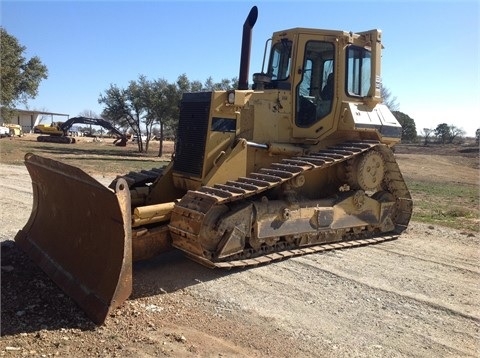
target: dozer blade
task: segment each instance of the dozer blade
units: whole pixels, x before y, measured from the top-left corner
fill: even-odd
[[[114,193],[80,169],[29,153],[25,157],[25,164],[31,176],[33,191],[33,206],[31,215],[25,227],[16,234],[15,241],[50,277],[65,293],[72,297],[95,323],[100,324],[104,322],[109,313],[125,301],[132,292],[132,256],[130,195],[127,183],[121,178],[117,183],[117,192]]]

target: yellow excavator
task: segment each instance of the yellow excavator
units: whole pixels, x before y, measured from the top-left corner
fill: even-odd
[[[407,228],[412,212],[412,200],[391,148],[400,140],[402,128],[382,101],[380,69],[382,34],[378,29],[358,33],[297,27],[276,32],[266,43],[263,70],[253,75],[253,85],[248,84],[252,30],[259,11],[253,6],[244,24],[238,90],[184,93],[181,103],[175,153],[169,165],[160,170],[133,172],[116,178],[108,189],[78,168],[32,154],[24,156],[32,181],[34,202],[31,217],[14,240],[98,324],[103,323],[109,313],[124,302],[132,292],[132,263],[172,249],[182,250],[190,258],[209,267],[229,268],[254,266],[290,257],[329,250],[372,244],[395,239]]]
[[[122,133],[118,130],[109,122],[100,118],[92,118],[80,116],[71,118],[64,122],[54,122],[50,125],[46,125],[40,124],[34,127],[34,133],[42,134],[37,137],[37,141],[44,142],[68,144],[72,144],[76,143],[75,138],[69,135],[69,131],[72,126],[76,124],[83,124],[99,126],[103,127],[111,133],[116,136],[114,143],[117,146],[125,146],[128,140],[125,134]]]

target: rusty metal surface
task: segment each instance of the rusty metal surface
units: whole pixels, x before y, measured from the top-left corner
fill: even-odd
[[[31,258],[36,264],[42,268],[59,287],[72,297],[94,322],[98,324],[103,323],[108,314],[128,298],[132,290],[132,261],[130,197],[128,186],[125,181],[118,181],[116,194],[79,169],[56,161],[31,154],[26,154],[25,163],[32,179],[33,193],[33,206],[31,216],[24,228],[17,233],[15,241]]]
[[[133,228],[132,235],[132,261],[134,262],[151,258],[173,249],[171,242],[170,232],[167,224],[163,224],[149,229],[142,228],[137,230]]]

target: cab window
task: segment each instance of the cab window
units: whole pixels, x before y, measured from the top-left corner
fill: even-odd
[[[285,39],[273,45],[271,52],[268,74],[271,78],[271,80],[276,81],[286,80],[289,76],[290,72],[291,58],[291,52],[292,42]]]
[[[371,84],[371,53],[366,49],[354,46],[350,46],[347,51],[347,94],[350,96],[354,96],[363,97],[368,95]]]
[[[333,43],[321,41],[308,41],[305,46],[304,61],[302,69],[302,79],[296,89],[296,124],[300,127],[308,127],[312,125],[328,115],[331,111],[334,97],[334,47]]]

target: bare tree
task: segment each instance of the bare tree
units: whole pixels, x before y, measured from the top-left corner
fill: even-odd
[[[77,115],[80,116],[90,118],[99,118],[98,114],[92,110],[86,109],[82,111]]]
[[[78,116],[90,118],[99,118],[98,114],[91,110],[87,109],[85,109],[78,114]],[[89,127],[84,127],[80,126],[79,128],[86,131],[89,130],[87,131],[91,134],[89,135],[94,135],[96,131],[96,130],[92,128],[92,126],[91,124],[87,126]]]
[[[394,111],[398,111],[400,107],[399,103],[397,101],[397,97],[395,96],[392,97],[391,91],[386,87],[382,85],[381,88],[381,95],[383,99],[383,103],[393,112]]]
[[[454,140],[458,138],[458,139],[462,139],[465,136],[466,132],[461,128],[459,128],[453,125],[450,125],[449,128],[450,130],[449,143],[453,143]]]
[[[423,135],[424,140],[424,144],[425,146],[428,145],[428,140],[431,136],[433,134],[434,130],[429,128],[423,128],[423,130],[421,134],[422,137]]]

